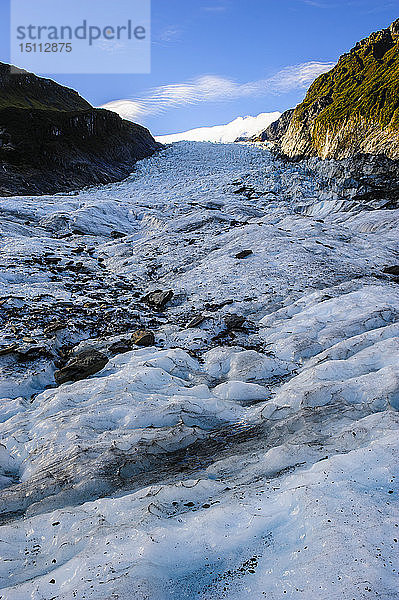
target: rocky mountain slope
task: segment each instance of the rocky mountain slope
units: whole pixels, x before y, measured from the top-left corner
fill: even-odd
[[[52,81],[21,70],[11,73],[9,65],[0,63],[0,195],[4,196],[24,193],[35,194],[51,193],[80,187],[91,184],[115,181],[127,177],[136,161],[152,154],[159,146],[147,129],[124,120],[114,113],[103,109],[95,109],[76,92]]]
[[[399,159],[399,18],[388,28],[374,33],[361,41],[348,53],[343,55],[333,69],[317,78],[309,89],[303,102],[292,111],[286,111],[278,121],[255,138],[259,141],[270,141],[276,143],[282,152],[289,157],[298,158],[313,157],[342,159],[359,154],[382,154],[391,159]]]

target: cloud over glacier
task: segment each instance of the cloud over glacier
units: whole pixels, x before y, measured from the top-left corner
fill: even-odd
[[[151,90],[141,98],[116,100],[106,103],[102,107],[116,112],[124,118],[132,120],[143,120],[148,116],[161,114],[172,109],[205,102],[216,102],[232,100],[244,97],[259,97],[274,94],[282,94],[296,89],[307,88],[314,79],[334,66],[334,63],[312,61],[286,67],[269,78],[243,83],[238,83],[230,79],[214,75],[204,75],[183,83],[161,86]]]

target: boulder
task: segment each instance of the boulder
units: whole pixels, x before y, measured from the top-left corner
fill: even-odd
[[[65,366],[54,373],[54,377],[57,383],[60,384],[70,381],[76,381],[84,379],[102,370],[108,362],[108,358],[102,353],[94,349],[88,349],[79,353],[68,361]]]
[[[138,346],[148,347],[149,346],[153,346],[155,342],[155,338],[153,332],[149,331],[138,331],[133,334],[132,333],[131,339],[132,343]]]
[[[110,234],[113,239],[120,239],[127,236],[127,234],[116,230],[112,230]]]
[[[159,290],[154,291],[150,292],[144,296],[143,300],[148,304],[156,308],[161,309],[172,299],[174,294],[172,290],[165,291]]]
[[[132,341],[124,338],[113,343],[108,347],[108,351],[113,355],[125,353],[131,351],[133,345]]]
[[[235,258],[239,259],[243,259],[253,254],[253,251],[249,249],[245,250],[243,250],[239,252],[235,255]]]
[[[241,329],[244,324],[246,320],[245,317],[235,314],[229,314],[224,319],[226,327],[229,330],[237,330]]]
[[[202,324],[206,317],[203,315],[197,315],[190,320],[186,326],[186,328],[195,328]]]
[[[383,272],[386,274],[395,276],[399,276],[399,265],[393,265],[395,266],[391,266],[384,268]]]

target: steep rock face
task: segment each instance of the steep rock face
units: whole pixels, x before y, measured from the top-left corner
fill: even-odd
[[[303,102],[297,106],[291,114],[284,113],[286,121],[271,125],[258,139],[262,141],[277,141],[279,147],[284,154],[293,158],[315,157],[340,159],[350,157],[360,153],[367,154],[382,154],[392,159],[399,159],[399,95],[398,91],[399,71],[399,18],[387,29],[374,33],[360,42],[348,53],[343,55],[333,69],[317,78],[309,89]]]
[[[267,141],[274,142],[278,142],[287,131],[290,124],[294,109],[291,109],[284,112],[279,119],[270,124],[268,128],[252,138],[252,141],[259,141],[263,142]]]
[[[391,160],[383,155],[359,154],[355,156],[340,160],[328,159],[322,161],[314,157],[302,162],[312,175],[322,181],[324,188],[334,195],[339,202],[342,210],[360,211],[385,210],[397,210],[399,206],[399,161]]]
[[[21,70],[17,73],[10,73],[9,65],[0,63],[0,195],[33,194],[53,193],[98,183],[105,183],[122,179],[130,173],[135,162],[150,155],[160,146],[145,128],[122,119],[113,112],[94,108],[76,92],[52,81]]]

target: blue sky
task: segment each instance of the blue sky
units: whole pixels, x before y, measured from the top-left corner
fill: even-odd
[[[138,122],[144,123],[155,134],[166,134],[201,126],[226,123],[237,117],[290,108],[301,100],[312,78],[369,33],[387,26],[399,15],[399,2],[375,0],[152,0],[152,66],[150,74],[128,75],[53,75],[57,81],[74,88],[96,106],[116,100],[125,99],[133,101],[132,112]],[[8,36],[8,0],[0,0],[0,20],[2,31],[0,46],[1,61],[9,61]],[[93,0],[97,11],[104,0]]]

